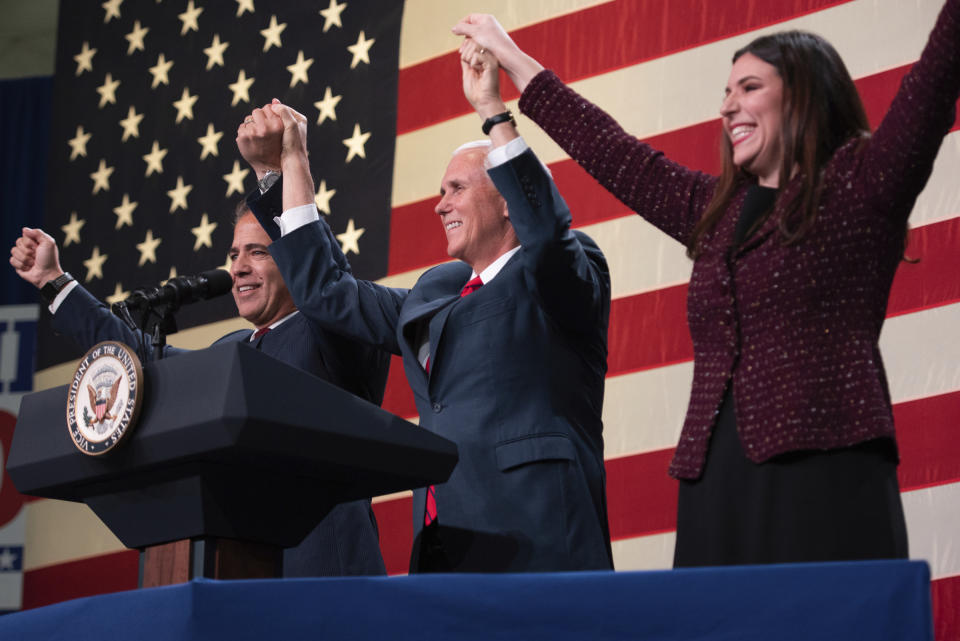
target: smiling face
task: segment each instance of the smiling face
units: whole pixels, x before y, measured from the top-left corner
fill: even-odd
[[[758,177],[759,185],[778,188],[782,157],[782,124],[783,82],[775,67],[749,53],[744,53],[733,65],[720,112],[722,116],[724,132],[732,146],[733,161],[736,166]]]
[[[483,162],[487,150],[483,147],[458,152],[451,160],[441,182],[441,199],[434,209],[442,221],[447,240],[447,252],[449,256],[464,261],[479,273],[501,255],[518,244],[512,225],[509,220],[506,204],[484,169]]]
[[[252,213],[247,213],[240,218],[235,226],[233,242],[230,252],[232,262],[230,271],[233,278],[233,295],[240,316],[250,322],[258,329],[268,326],[296,310],[292,298],[274,261],[267,248],[271,241]]]

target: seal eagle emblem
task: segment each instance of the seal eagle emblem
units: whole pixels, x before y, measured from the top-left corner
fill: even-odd
[[[93,346],[79,362],[68,390],[67,415],[67,426],[71,439],[80,451],[89,455],[101,455],[118,445],[134,425],[138,416],[142,399],[142,366],[136,354],[125,344],[114,341],[105,341]]]

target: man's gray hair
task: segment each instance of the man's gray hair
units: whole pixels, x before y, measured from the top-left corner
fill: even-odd
[[[461,145],[453,151],[452,156],[454,156],[466,150],[484,148],[492,148],[492,142],[488,139],[484,139],[480,140],[476,140],[465,143]]]
[[[457,155],[457,154],[468,150],[485,148],[489,151],[492,147],[492,142],[488,139],[481,139],[468,142],[461,145],[453,151],[452,157]],[[547,175],[552,179],[552,173],[546,164],[537,157],[537,158]]]

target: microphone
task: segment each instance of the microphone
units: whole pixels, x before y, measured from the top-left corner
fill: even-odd
[[[111,308],[114,314],[122,315],[122,305],[130,310],[145,309],[168,304],[173,310],[183,305],[220,296],[229,292],[232,287],[232,276],[226,270],[216,269],[201,273],[195,276],[182,276],[171,279],[164,285],[137,289],[122,303],[114,303]]]

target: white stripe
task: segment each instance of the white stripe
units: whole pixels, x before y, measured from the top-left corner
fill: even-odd
[[[730,71],[730,60],[733,52],[761,34],[783,29],[803,29],[820,33],[835,45],[855,79],[911,62],[918,57],[943,2],[936,0],[857,0],[783,23],[621,69],[573,83],[572,87],[604,108],[628,131],[642,138],[717,118],[722,91]],[[436,193],[450,153],[459,143],[478,138],[479,118],[473,113],[399,136],[397,140],[392,202],[396,206],[424,199]],[[567,156],[527,119],[521,119],[518,124],[524,136],[543,161],[550,163]],[[718,11],[729,11],[728,3],[718,3]],[[557,42],[555,50],[563,52],[563,42]],[[517,113],[515,100],[507,106]],[[542,63],[549,68],[552,61],[544,59]]]
[[[407,498],[412,498],[412,490],[407,490],[399,492],[393,493],[376,497],[373,497],[372,502],[375,503],[402,499]]]
[[[662,570],[672,568],[675,543],[675,531],[621,540],[611,542],[614,561],[614,568],[618,571],[651,570]]]
[[[891,318],[886,321],[880,339],[881,351],[887,371],[892,399],[899,402],[960,390],[960,341],[956,337],[960,322],[960,303]]]
[[[942,221],[960,216],[960,191],[957,184],[957,178],[960,173],[960,131],[954,131],[946,136],[934,165],[934,169],[926,186],[919,196],[910,217],[910,226],[917,227]]]
[[[960,574],[960,501],[960,482],[903,493],[902,499],[908,527],[910,557],[914,559],[924,559],[929,563],[933,580]]]
[[[688,282],[693,264],[687,257],[683,246],[638,216],[632,214],[621,218],[585,226],[578,228],[594,239],[603,251],[608,263],[611,278],[612,296],[617,298]],[[396,274],[377,280],[380,284],[390,287],[411,288],[419,278],[430,266]]]
[[[28,571],[47,566],[118,551],[126,549],[85,504],[50,500],[41,500],[26,504],[27,528],[23,570]]]
[[[513,30],[591,6],[601,4],[607,0],[524,0],[519,2],[515,0],[485,0],[481,3],[474,0],[407,0],[404,4],[404,11],[400,42],[400,68],[406,67],[457,50],[463,38],[452,35],[451,29],[457,22],[470,13],[480,12],[493,14],[507,31]]]
[[[604,458],[609,459],[632,454],[660,450],[674,447],[678,441],[688,403],[693,376],[693,362],[684,363],[608,378],[606,382],[603,411],[604,433]]]
[[[689,281],[693,263],[687,256],[685,247],[637,215],[629,215],[622,218],[586,226],[581,229],[597,242],[607,260],[611,281],[612,295],[614,299],[685,283]]]

